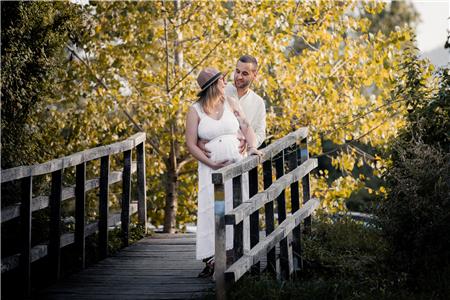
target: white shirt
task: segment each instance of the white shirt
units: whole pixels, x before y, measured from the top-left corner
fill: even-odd
[[[259,147],[266,138],[266,112],[264,100],[258,95],[256,93],[249,89],[246,94],[241,97],[238,96],[236,87],[231,84],[227,84],[225,88],[225,95],[239,99],[239,102],[248,120],[256,135],[256,139],[257,147]]]

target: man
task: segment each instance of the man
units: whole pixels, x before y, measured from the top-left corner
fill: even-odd
[[[241,106],[248,120],[256,135],[257,143],[258,148],[264,141],[266,137],[266,113],[265,104],[262,98],[249,88],[257,76],[258,66],[257,59],[249,55],[243,55],[238,60],[234,74],[234,84],[228,84],[225,88],[225,95],[238,99]],[[205,149],[205,144],[209,141],[199,140],[198,145],[209,158],[209,151]],[[246,142],[242,135],[239,138],[241,142],[240,147],[240,153],[244,152],[246,149]]]

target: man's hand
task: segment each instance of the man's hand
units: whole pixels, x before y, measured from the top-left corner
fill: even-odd
[[[209,141],[201,139],[198,139],[197,144],[198,147],[202,150],[205,155],[209,158],[211,157],[211,153],[210,151],[206,149],[205,144],[209,142]]]
[[[231,162],[227,160],[226,160],[219,162],[215,162],[213,166],[210,167],[214,170],[215,170],[219,169],[228,165],[232,163]]]

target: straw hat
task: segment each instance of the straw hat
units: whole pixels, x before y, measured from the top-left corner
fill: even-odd
[[[200,72],[197,78],[197,81],[201,89],[201,91],[196,95],[200,95],[203,92],[220,78],[221,78],[222,74],[221,72],[216,69],[211,67],[207,67]]]

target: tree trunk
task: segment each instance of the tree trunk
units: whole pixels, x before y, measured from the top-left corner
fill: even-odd
[[[178,202],[178,181],[175,168],[171,162],[167,171],[167,179],[165,183],[166,187],[166,199],[164,223],[164,227],[163,232],[168,233],[174,233],[176,226],[176,217]]]

